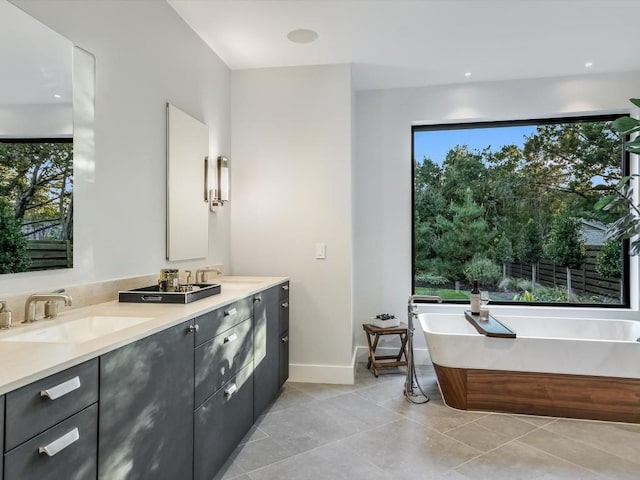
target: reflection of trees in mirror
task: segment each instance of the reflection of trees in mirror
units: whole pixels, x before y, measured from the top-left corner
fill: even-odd
[[[65,243],[67,247],[62,249],[68,257],[73,236],[73,145],[71,139],[27,139],[25,140],[0,140],[0,195],[5,207],[9,204],[13,215],[13,222],[3,221],[0,236],[14,238],[14,233],[9,233],[11,228],[15,229],[15,225],[20,225],[20,232],[28,247],[38,240],[53,240]],[[30,269],[57,268],[69,266],[70,258],[60,263],[49,259],[40,259],[39,262],[32,262]],[[23,262],[11,263],[0,263],[0,271],[7,273],[23,271],[27,268]]]
[[[619,213],[594,209],[601,198],[613,189],[623,174],[620,136],[612,126],[615,115],[570,119],[550,119],[537,122],[506,122],[450,126],[414,127],[414,282],[417,293],[423,293],[423,289],[465,291],[469,275],[485,278],[482,288],[490,290],[497,300],[573,302],[578,303],[603,303],[620,302],[622,290],[618,278],[606,278],[596,272],[595,258],[602,243],[589,243],[589,257],[585,260],[584,238],[590,225],[607,225],[619,219]],[[517,275],[528,282],[528,288],[500,289],[501,278]]]
[[[22,233],[20,222],[15,219],[14,210],[7,199],[0,197],[0,273],[12,273],[25,271],[31,262],[27,253],[27,242]]]

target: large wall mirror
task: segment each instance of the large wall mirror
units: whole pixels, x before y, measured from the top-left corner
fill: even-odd
[[[208,255],[208,237],[209,187],[208,183],[209,173],[208,157],[209,143],[209,130],[207,125],[172,105],[167,103],[167,259],[171,261],[204,258]]]
[[[0,63],[2,70],[0,77],[0,273],[11,273],[58,268],[69,268],[73,266],[73,112],[72,67],[73,47],[71,42],[5,0],[0,0]]]

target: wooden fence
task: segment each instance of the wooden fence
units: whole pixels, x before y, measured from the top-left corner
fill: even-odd
[[[597,256],[600,250],[600,246],[587,246],[587,257],[582,269],[571,269],[571,286],[574,293],[580,295],[602,295],[617,299],[621,299],[621,283],[619,279],[609,278],[599,275],[595,268]],[[547,286],[566,286],[566,268],[557,266],[548,260],[542,259],[538,265],[536,273],[538,283]],[[531,279],[531,265],[513,264],[507,264],[507,275],[518,278]]]
[[[27,241],[27,252],[31,260],[28,271],[64,268],[71,268],[73,265],[73,245],[71,241],[52,241],[41,240],[37,241]]]

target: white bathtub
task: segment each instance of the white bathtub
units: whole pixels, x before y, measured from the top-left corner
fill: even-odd
[[[600,419],[620,421],[640,422],[640,341],[640,322],[624,320],[562,318],[549,317],[493,315],[517,334],[517,338],[491,338],[478,333],[462,314],[441,314],[425,313],[418,316],[446,403],[456,408]],[[618,400],[622,405],[620,414],[599,414],[598,408],[615,410]],[[571,409],[555,408],[571,403]]]

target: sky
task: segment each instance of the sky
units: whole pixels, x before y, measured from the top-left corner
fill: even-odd
[[[468,145],[471,151],[480,151],[491,145],[491,151],[499,151],[502,146],[514,144],[523,147],[525,136],[535,132],[537,126],[531,125],[517,126],[459,129],[450,130],[416,131],[414,135],[414,158],[420,162],[426,156],[441,166],[449,150],[458,145]]]

